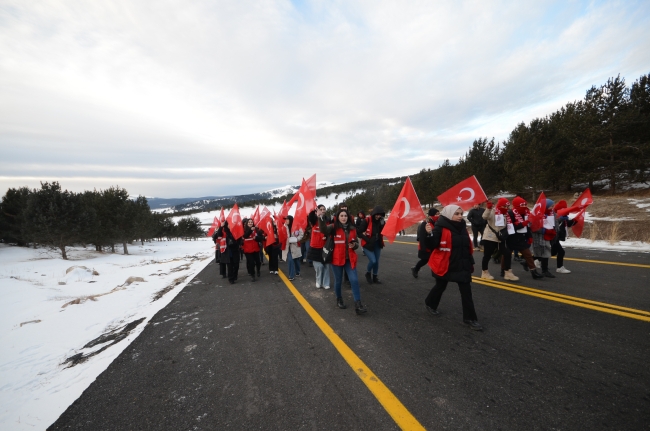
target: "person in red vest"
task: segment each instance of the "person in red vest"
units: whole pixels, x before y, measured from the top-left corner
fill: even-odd
[[[425,243],[427,248],[433,250],[428,263],[436,280],[436,283],[425,300],[426,309],[433,315],[439,316],[438,307],[441,297],[449,282],[454,282],[458,283],[461,296],[463,313],[463,322],[474,330],[483,330],[482,326],[478,323],[473,301],[470,283],[474,269],[473,247],[463,215],[463,209],[456,205],[448,205],[441,211],[441,215],[433,228],[428,223],[426,227],[427,235]]]
[[[430,208],[428,212],[428,217],[418,227],[417,233],[418,249],[418,258],[420,259],[415,266],[411,268],[411,270],[413,277],[418,278],[418,273],[420,269],[428,263],[432,250],[426,248],[425,240],[427,236],[426,225],[429,224],[432,229],[439,217],[437,208]]]
[[[240,246],[240,240],[235,240],[228,226],[228,222],[226,220],[217,232],[217,237],[221,237],[220,244],[220,263],[226,265],[228,279],[231,284],[235,284],[238,277]]]
[[[246,220],[243,237],[243,250],[246,260],[248,274],[252,277],[252,281],[256,281],[256,274],[259,278],[261,265],[260,256],[260,248],[259,243],[265,239],[263,231],[255,227],[253,219]]]
[[[344,272],[347,274],[351,284],[352,293],[355,301],[355,312],[359,315],[366,313],[367,311],[366,307],[361,303],[358,279],[356,268],[357,260],[358,259],[355,251],[358,247],[358,242],[356,229],[347,210],[340,210],[336,215],[336,220],[331,224],[327,224],[323,215],[318,218],[319,229],[326,237],[333,236],[334,247],[332,251],[332,267],[335,277],[335,290],[337,301],[337,306],[341,309],[347,308],[342,297],[341,286]]]
[[[311,227],[310,242],[310,246],[307,252],[307,259],[312,261],[316,278],[315,282],[316,288],[330,289],[330,271],[331,265],[328,263],[324,263],[322,256],[322,252],[326,239],[325,235],[321,232],[318,224],[318,220],[321,216],[326,217],[326,207],[321,204],[316,209],[311,211],[308,216],[309,223]]]
[[[362,238],[361,243],[364,253],[368,260],[367,270],[365,274],[366,279],[369,284],[376,283],[381,284],[380,280],[378,279],[379,261],[381,255],[381,251],[384,247],[383,237],[381,233],[385,224],[385,212],[382,206],[376,206],[372,211],[370,216],[363,221],[357,231],[358,235]]]
[[[269,262],[269,269],[270,274],[278,274],[279,257],[281,253],[281,245],[279,239],[278,228],[275,219],[272,220],[273,230],[274,242],[266,247],[265,249],[267,253]]]

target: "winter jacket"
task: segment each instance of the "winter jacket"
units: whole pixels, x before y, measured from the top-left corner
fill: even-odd
[[[290,234],[288,226],[284,225],[283,228],[286,229],[287,233],[286,247],[282,251],[282,259],[286,261],[290,249],[292,258],[295,259],[302,257],[301,247],[299,242],[301,241],[304,235],[302,229],[298,229],[297,231],[292,234]]]
[[[433,250],[440,247],[440,243],[443,233],[443,229],[448,229],[451,233],[451,252],[449,258],[449,264],[447,273],[442,276],[434,276],[438,278],[453,282],[466,283],[471,282],[473,267],[475,262],[472,253],[472,243],[464,220],[457,222],[451,221],[445,217],[441,216],[435,224],[433,231],[425,238],[426,248]]]
[[[356,229],[354,225],[349,222],[345,227],[338,221],[328,225],[323,219],[319,219],[319,229],[324,233],[327,238],[330,234],[334,236],[334,249],[332,253],[332,260],[331,264],[337,266],[344,266],[348,259],[352,269],[356,268],[357,256],[355,251],[358,247],[358,242]],[[354,244],[352,248],[348,247],[350,243]]]
[[[467,215],[467,219],[471,224],[473,228],[478,228],[484,227],[487,223],[483,216],[485,209],[480,207],[477,209],[472,208]]]
[[[485,240],[499,243],[500,242],[497,238],[494,232],[498,232],[506,226],[496,226],[495,215],[496,215],[495,208],[490,208],[492,209],[487,209],[483,212],[482,217],[485,220],[486,224],[485,228],[483,232],[482,238],[485,242]]]
[[[358,236],[362,238],[361,244],[363,248],[374,251],[375,247],[383,248],[384,244],[383,237],[381,233],[385,224],[385,212],[381,206],[376,206],[371,213],[371,215],[364,220],[362,222],[357,230]],[[375,219],[375,215],[381,215],[382,217],[378,220]]]
[[[254,228],[249,230],[246,226],[243,238],[243,249],[244,253],[252,253],[259,252],[260,250],[259,242],[264,241],[264,235],[261,229]]]
[[[508,249],[515,251],[519,251],[524,250],[530,248],[530,244],[532,241],[532,236],[529,228],[528,227],[528,223],[527,219],[523,224],[518,223],[512,210],[508,210],[508,214],[513,223],[513,226],[516,232],[507,236],[506,243]]]
[[[426,227],[427,223],[431,225],[432,229],[435,225],[435,221],[430,217],[429,217],[424,221],[419,224],[417,232],[418,248],[418,259],[429,259],[432,249],[427,248],[425,242],[428,235],[426,231]]]
[[[217,233],[217,237],[221,237],[221,244],[220,263],[225,264],[231,263],[234,260],[240,260],[240,255],[239,248],[241,244],[241,240],[235,240],[231,232],[228,227],[220,227]]]

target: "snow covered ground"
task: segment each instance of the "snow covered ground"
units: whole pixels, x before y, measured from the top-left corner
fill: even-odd
[[[151,317],[170,302],[194,276],[206,266],[214,255],[211,241],[203,239],[196,241],[155,242],[129,246],[130,255],[99,253],[90,248],[73,248],[69,253],[70,260],[63,261],[58,253],[44,249],[31,249],[0,244],[0,359],[0,430],[41,430],[49,426],[142,331]],[[83,347],[103,334],[107,336],[96,341],[92,347]],[[75,355],[78,365],[64,362]]]

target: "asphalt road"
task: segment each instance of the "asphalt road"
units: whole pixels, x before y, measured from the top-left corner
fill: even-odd
[[[473,282],[474,303],[484,332],[472,331],[462,324],[460,297],[455,284],[450,284],[441,301],[439,318],[428,314],[422,302],[434,283],[425,267],[415,280],[408,269],[417,261],[415,245],[398,243],[385,247],[380,263],[380,285],[361,282],[362,299],[370,311],[365,316],[355,316],[350,289],[344,289],[348,310],[336,309],[334,290],[315,289],[312,268],[305,267],[293,284],[315,310],[424,428],[456,430],[547,430],[650,429],[650,323],[642,314],[620,315],[567,303]],[[49,429],[126,430],[252,430],[399,430],[391,415],[392,404],[382,405],[345,360],[279,277],[265,273],[253,284],[240,267],[240,282],[233,287],[218,275],[217,267],[211,263],[164,309],[155,316],[141,334]],[[565,265],[574,272],[536,282],[518,266],[513,269],[522,279],[514,285],[650,312],[650,268],[566,260]],[[650,265],[649,254],[567,249],[567,257]],[[362,278],[367,260],[359,253],[359,274]],[[492,275],[499,272],[491,263]]]

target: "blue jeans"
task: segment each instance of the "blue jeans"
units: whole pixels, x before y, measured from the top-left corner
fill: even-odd
[[[355,301],[360,301],[360,292],[356,268],[352,270],[349,260],[347,260],[344,266],[331,265],[335,276],[335,292],[337,298],[342,298],[341,287],[343,276],[343,269],[347,273],[349,281],[350,281],[353,295]]]
[[[365,255],[368,259],[367,272],[372,272],[373,275],[377,275],[379,267],[379,261],[381,253],[381,247],[375,246],[374,250],[369,250],[366,248],[364,248]]]
[[[293,259],[292,256],[290,249],[287,254],[287,260],[289,272],[289,279],[291,279],[295,278],[295,276],[300,274],[300,258]]]
[[[321,287],[328,288],[330,287],[330,275],[329,271],[330,271],[331,264],[324,264],[317,261],[313,261],[313,265],[315,270],[316,276],[316,283],[320,284]]]

